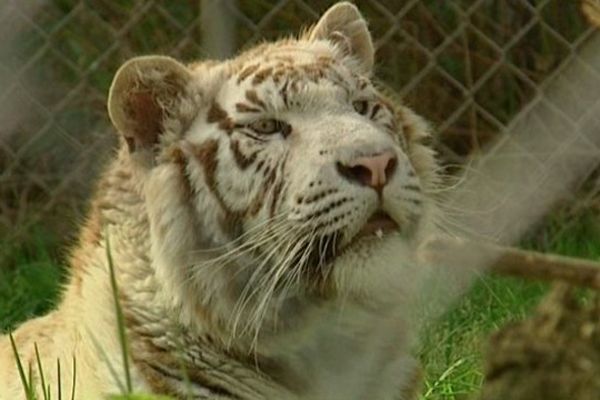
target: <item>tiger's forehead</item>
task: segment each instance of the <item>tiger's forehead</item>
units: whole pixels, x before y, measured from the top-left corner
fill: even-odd
[[[332,59],[339,58],[343,55],[336,47],[325,41],[316,41],[312,42],[301,40],[283,40],[275,43],[265,44],[257,46],[241,54],[237,59],[243,64],[250,60],[269,63],[270,62],[279,62],[296,63],[301,64],[315,62],[317,58],[327,57]]]
[[[335,46],[321,42],[309,43],[300,41],[270,46],[259,46],[242,55],[232,68],[230,78],[236,86],[259,88],[270,83],[278,87],[284,86],[295,91],[296,87],[304,87],[316,85],[338,86],[351,91],[367,89],[370,85],[369,79],[354,72],[344,62],[344,57]]]
[[[331,48],[323,46],[314,47],[316,46],[289,45],[282,45],[278,46],[274,46],[267,49],[263,54],[264,60],[274,60],[278,61],[283,60],[290,60],[290,62],[304,63],[313,61],[317,58],[322,57],[328,57],[332,58],[334,55]]]

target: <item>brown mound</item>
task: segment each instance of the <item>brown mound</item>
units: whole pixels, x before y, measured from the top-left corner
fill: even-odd
[[[583,301],[577,299],[572,288],[565,285],[556,286],[541,303],[533,316],[521,322],[511,324],[504,327],[490,339],[486,360],[485,381],[479,400],[600,400],[600,294],[596,293]]]

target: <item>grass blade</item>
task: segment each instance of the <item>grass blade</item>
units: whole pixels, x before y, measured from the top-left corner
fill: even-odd
[[[77,367],[76,369],[76,359],[74,355],[73,354],[72,360],[73,364],[72,373],[72,385],[71,396],[71,400],[75,400],[76,381]]]
[[[33,400],[37,399],[37,396],[33,386],[33,369],[31,364],[28,364],[28,379],[30,392],[28,396],[28,400]]]
[[[29,383],[26,376],[17,348],[16,343],[12,334],[13,333],[9,333],[9,337],[11,344],[12,349],[15,357],[19,373],[22,385],[24,387],[27,399],[34,399],[34,397]]]
[[[61,370],[60,359],[57,358],[57,375],[58,395],[58,400],[62,400],[62,393],[61,374]]]
[[[110,243],[107,234],[106,237],[106,250],[111,283],[113,294],[117,319],[118,333],[122,352],[123,364],[125,375],[127,394],[132,394],[132,387],[128,356],[128,349],[123,313],[119,301],[117,281],[116,278],[113,261],[110,249]]]
[[[43,397],[44,395],[44,400],[49,400],[49,395],[46,391],[46,383],[40,356],[38,346],[36,341],[34,345],[35,352],[37,365],[40,377],[40,384],[42,389]]]
[[[86,329],[88,334],[92,341],[96,349],[108,367],[109,371],[122,394],[126,394],[126,389],[121,380],[118,374],[114,368],[108,356],[93,333],[88,329]]]

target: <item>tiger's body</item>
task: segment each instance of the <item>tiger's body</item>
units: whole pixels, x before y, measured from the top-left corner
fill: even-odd
[[[365,22],[353,5],[340,3],[331,8],[311,30],[299,38],[260,45],[227,62],[202,62],[185,66],[167,57],[142,57],[129,61],[117,72],[109,98],[109,114],[122,139],[118,153],[100,180],[88,218],[71,259],[72,273],[59,308],[48,315],[25,323],[13,334],[23,363],[32,367],[34,387],[40,389],[34,344],[39,348],[46,379],[55,397],[57,386],[56,359],[61,361],[63,396],[71,391],[73,359],[77,364],[75,394],[78,399],[96,399],[121,390],[110,368],[121,378],[125,377],[109,274],[107,245],[115,268],[128,337],[131,378],[136,391],[200,399],[296,399],[300,400],[351,399],[407,400],[414,397],[418,366],[410,356],[410,330],[405,317],[420,274],[412,259],[413,248],[431,219],[432,207],[428,192],[436,183],[433,152],[420,142],[429,135],[426,124],[408,108],[393,103],[372,86],[373,47]],[[0,338],[0,400],[24,396],[8,338]]]

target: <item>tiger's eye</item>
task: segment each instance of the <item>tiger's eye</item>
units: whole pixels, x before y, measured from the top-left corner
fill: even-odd
[[[369,104],[367,100],[357,100],[352,103],[353,106],[356,112],[362,115],[364,115],[368,112],[369,106]]]
[[[280,120],[272,119],[260,119],[249,124],[248,127],[257,133],[264,135],[270,135],[280,133],[285,136],[287,136],[291,129],[290,125]]]

